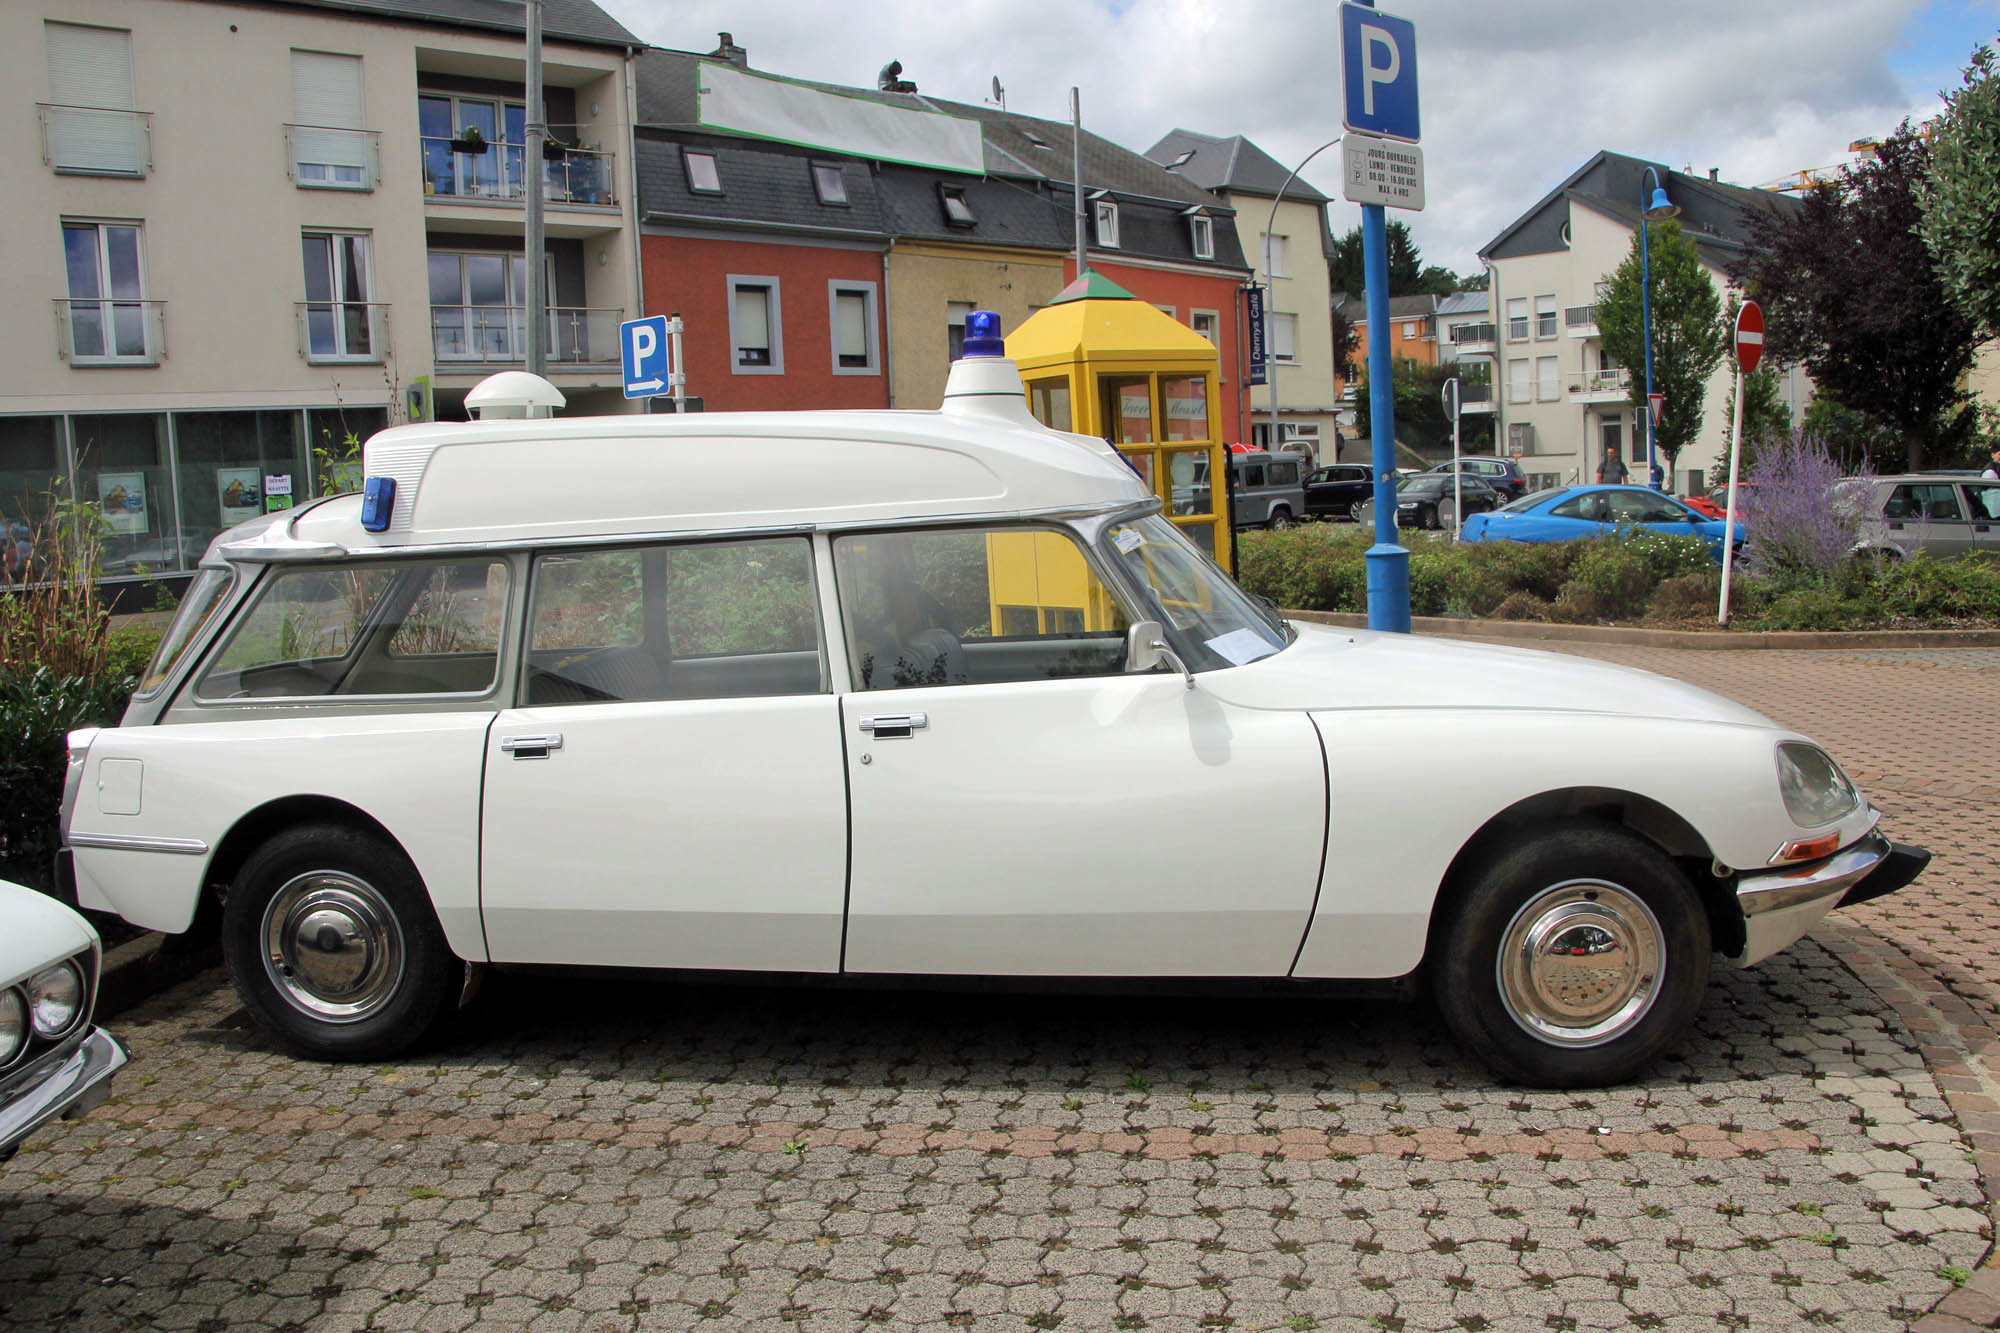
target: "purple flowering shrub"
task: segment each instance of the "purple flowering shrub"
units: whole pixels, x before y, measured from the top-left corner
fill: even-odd
[[[1831,580],[1848,567],[1872,493],[1872,474],[1864,464],[1859,473],[1844,474],[1821,438],[1801,430],[1761,454],[1738,494],[1737,519],[1744,532],[1743,565],[1747,576],[1778,586]]]

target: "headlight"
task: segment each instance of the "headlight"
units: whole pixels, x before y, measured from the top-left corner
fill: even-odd
[[[27,1007],[20,991],[10,988],[0,992],[0,1067],[5,1067],[17,1056],[27,1040]]]
[[[64,962],[43,970],[30,978],[25,987],[33,1030],[38,1037],[53,1039],[62,1036],[76,1025],[84,1010],[85,988],[82,975],[74,962]]]
[[[1800,742],[1784,742],[1777,747],[1777,768],[1782,796],[1789,815],[1800,827],[1815,827],[1834,822],[1854,810],[1859,802],[1858,794],[1838,765],[1819,747]]]

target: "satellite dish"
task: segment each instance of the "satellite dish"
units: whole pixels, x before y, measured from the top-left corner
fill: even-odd
[[[996,74],[991,81],[992,100],[1001,108],[1005,110],[1004,89]]]

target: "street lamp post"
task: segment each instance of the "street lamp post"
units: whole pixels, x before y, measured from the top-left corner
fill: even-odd
[[[1265,313],[1267,345],[1276,318],[1272,239],[1277,210],[1289,185],[1310,162],[1322,152],[1340,142],[1343,136],[1336,136],[1309,154],[1291,171],[1274,198],[1264,235],[1264,263],[1267,297]],[[1270,403],[1270,435],[1267,447],[1274,453],[1281,447],[1282,434],[1279,422],[1279,399],[1275,355],[1267,352],[1267,381]]]
[[[1650,319],[1650,272],[1647,224],[1648,220],[1666,220],[1678,217],[1682,210],[1670,201],[1655,169],[1648,164],[1641,181],[1642,335],[1645,351],[1645,367],[1647,400],[1644,413],[1647,435],[1648,484],[1659,490],[1661,478],[1655,453],[1656,433],[1653,410],[1653,348]],[[1645,177],[1652,177],[1654,188],[1649,198],[1645,188]]]

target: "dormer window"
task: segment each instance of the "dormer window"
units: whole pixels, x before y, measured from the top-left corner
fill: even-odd
[[[946,224],[956,228],[970,228],[976,226],[976,218],[966,198],[966,190],[962,187],[939,185],[938,190]]]
[[[821,205],[845,207],[850,205],[843,173],[838,165],[815,163],[811,168],[814,186]]]
[[[713,153],[684,150],[683,157],[689,189],[695,193],[722,194],[723,190],[719,177],[716,158]]]
[[[1212,259],[1215,255],[1212,218],[1198,210],[1191,210],[1186,214],[1189,224],[1192,253],[1197,259]]]
[[[1118,225],[1118,207],[1116,201],[1108,198],[1098,198],[1093,203],[1093,214],[1096,244],[1106,248],[1119,248]]]

